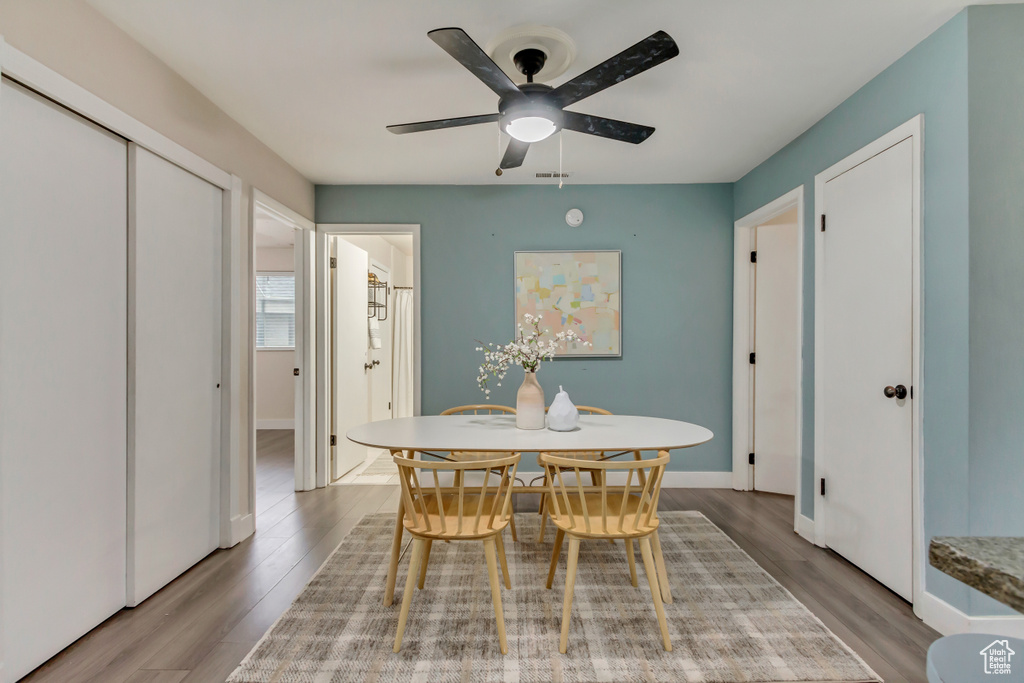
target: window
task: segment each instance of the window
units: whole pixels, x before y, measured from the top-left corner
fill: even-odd
[[[256,345],[258,349],[294,349],[295,343],[295,279],[293,273],[258,273],[256,277]]]

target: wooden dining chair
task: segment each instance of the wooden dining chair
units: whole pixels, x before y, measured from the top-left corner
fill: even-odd
[[[545,470],[549,496],[548,515],[557,530],[554,550],[546,586],[551,589],[561,546],[565,536],[569,537],[568,557],[559,652],[566,653],[580,540],[624,539],[630,547],[634,539],[639,541],[644,566],[665,650],[672,650],[659,584],[668,580],[663,571],[664,564],[657,539],[658,524],[657,506],[665,467],[669,461],[669,453],[661,450],[656,457],[643,459],[637,451],[635,461],[611,460],[588,462],[558,454],[541,453],[538,459]],[[582,474],[588,468],[601,469],[600,485],[583,487]],[[623,486],[609,486],[606,475],[609,471],[626,477]]]
[[[515,453],[480,460],[463,462],[417,460],[397,455],[392,457],[398,466],[405,514],[404,527],[414,539],[393,651],[399,653],[417,577],[421,588],[433,540],[451,541],[482,540],[487,567],[501,653],[508,654],[497,566],[499,558],[506,588],[511,587],[501,534],[510,521],[511,492],[521,454]],[[442,488],[439,474],[448,472],[464,475],[467,470],[482,470],[483,483],[469,485],[463,475],[458,485]]]
[[[542,492],[538,511],[541,516],[538,538],[538,542],[543,542],[545,537],[547,516],[546,511],[546,492]],[[604,451],[578,451],[580,452],[564,453],[561,454],[584,460],[598,460],[604,457]],[[580,415],[611,415],[614,414],[605,409],[591,406],[576,406]],[[594,485],[598,485],[597,477],[601,476],[598,470],[586,470]],[[634,580],[632,585],[636,586],[636,581]]]
[[[509,406],[490,404],[468,404],[447,409],[441,412],[441,416],[463,414],[485,415],[496,414],[516,414],[516,409]],[[457,462],[476,461],[491,458],[497,455],[507,455],[511,453],[456,451],[450,453],[447,458],[452,461]],[[510,519],[510,530],[513,541],[517,541],[514,513]],[[463,473],[459,472],[455,477],[461,477]]]

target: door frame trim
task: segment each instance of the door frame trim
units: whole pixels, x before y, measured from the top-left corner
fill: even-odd
[[[827,356],[824,344],[824,314],[822,294],[825,282],[824,253],[824,239],[819,227],[824,208],[824,188],[826,182],[865,162],[908,138],[912,140],[912,383],[914,397],[911,402],[912,420],[912,591],[914,609],[917,614],[924,588],[925,558],[922,491],[922,401],[925,393],[922,381],[921,334],[922,324],[921,259],[923,152],[924,114],[918,115],[872,142],[815,176],[814,216],[815,260],[814,305],[815,309],[814,362],[815,366],[814,417],[814,455],[815,485],[827,474],[824,453],[823,373],[818,371],[824,366]],[[815,543],[825,548],[825,507],[821,494],[815,496],[814,513]]]
[[[330,453],[331,379],[331,368],[326,359],[330,358],[328,321],[329,281],[329,250],[328,237],[335,235],[381,235],[411,234],[413,238],[413,285],[414,289],[413,326],[414,359],[413,384],[413,415],[421,415],[422,362],[421,351],[421,259],[420,224],[317,223],[315,234],[316,263],[308,275],[312,279],[315,273],[316,303],[315,321],[306,321],[306,329],[315,334],[317,356],[326,360],[317,366],[316,380],[316,487],[321,488],[329,484],[328,470]]]
[[[250,199],[248,222],[249,237],[247,259],[250,264],[249,291],[255,292],[256,263],[255,234],[255,210],[257,206],[283,224],[295,229],[294,259],[296,330],[294,362],[300,373],[295,395],[295,420],[294,489],[299,492],[315,488],[315,385],[317,361],[314,336],[308,333],[308,321],[315,319],[315,290],[312,277],[305,275],[313,272],[315,224],[253,186]],[[258,389],[255,369],[257,353],[256,344],[255,298],[249,307],[249,340],[248,379],[250,388],[247,407],[250,429],[247,458],[250,500],[255,501],[255,479],[258,423],[256,417],[256,393]]]
[[[748,455],[752,447],[751,431],[750,427],[753,415],[753,376],[748,355],[754,350],[752,341],[754,290],[750,254],[754,231],[760,225],[796,207],[799,236],[797,247],[798,272],[796,297],[798,313],[798,338],[803,349],[804,317],[803,313],[805,217],[804,185],[800,185],[769,203],[734,222],[733,352],[733,452],[732,487],[736,490],[751,490],[751,475]],[[798,530],[801,505],[801,480],[803,407],[803,352],[800,353],[796,381],[796,427],[797,434],[794,530]]]

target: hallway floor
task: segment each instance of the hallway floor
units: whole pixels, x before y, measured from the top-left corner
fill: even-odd
[[[257,533],[233,548],[215,552],[135,609],[120,611],[24,679],[36,683],[142,683],[222,683],[265,632],[286,609],[331,552],[364,514],[397,510],[398,486],[333,486],[301,494],[293,491],[292,431],[284,430],[259,431],[257,463]],[[812,546],[792,532],[793,498],[784,496],[708,489],[665,489],[662,493],[662,508],[700,510],[726,533],[866,661],[886,682],[925,681],[925,655],[928,645],[940,635],[915,618],[909,605],[833,552]],[[515,503],[520,512],[537,509],[536,496],[520,496]]]

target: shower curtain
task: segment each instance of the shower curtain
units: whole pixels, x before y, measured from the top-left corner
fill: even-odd
[[[392,383],[393,401],[393,417],[398,418],[413,416],[413,364],[414,360],[413,339],[413,290],[398,290],[396,294],[393,330],[393,379]]]

